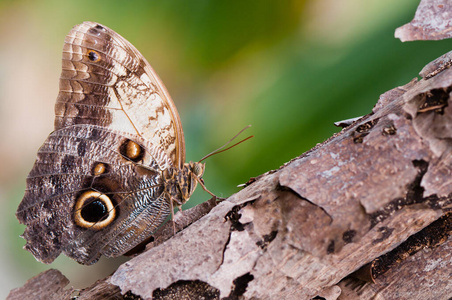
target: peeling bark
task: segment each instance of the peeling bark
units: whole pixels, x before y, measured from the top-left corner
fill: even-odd
[[[452,25],[450,21],[452,17],[452,3],[447,0],[421,0],[416,12],[414,19],[409,23],[404,25],[396,30],[395,37],[400,39],[402,41],[427,40],[440,40],[452,37]]]

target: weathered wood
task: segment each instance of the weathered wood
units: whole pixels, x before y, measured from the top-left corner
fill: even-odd
[[[65,287],[69,284],[69,280],[59,271],[54,269],[49,269],[28,280],[24,286],[15,289],[10,292],[7,299],[13,300],[34,299],[52,300],[65,299],[69,299],[73,291],[72,289],[65,290]]]
[[[149,299],[155,290],[167,288],[176,282],[204,282],[218,290],[221,297],[231,296],[239,282],[244,298],[277,299],[308,299],[319,294],[335,294],[333,287],[364,266],[382,258],[389,250],[402,249],[401,257],[415,255],[425,247],[432,247],[442,260],[442,266],[451,267],[452,262],[447,241],[451,226],[442,226],[442,241],[433,245],[426,242],[415,247],[416,251],[404,252],[413,243],[409,238],[430,225],[430,232],[434,232],[435,222],[451,209],[451,165],[448,161],[452,145],[446,137],[452,137],[452,107],[448,105],[449,93],[452,88],[452,71],[448,69],[427,80],[414,81],[384,94],[372,114],[364,117],[324,143],[275,171],[261,176],[243,190],[220,204],[206,216],[167,242],[146,252],[123,265],[112,277],[111,282],[124,290]],[[381,285],[379,270],[386,268],[394,272],[411,261],[401,259],[395,268],[392,261],[371,269],[376,286]],[[417,277],[404,276],[398,281],[411,280],[410,286],[414,287],[435,277],[421,269],[411,269]],[[452,294],[452,285],[442,272],[438,272],[438,281],[443,283],[436,295],[440,298]],[[431,294],[432,290],[412,288],[408,298],[423,299]],[[450,224],[450,217],[444,217],[446,224]],[[392,294],[385,286],[386,295]]]
[[[421,0],[416,12],[414,19],[409,23],[396,29],[395,36],[403,41],[426,40],[440,40],[452,37],[452,33],[450,29],[450,22],[452,15],[452,5],[450,1],[444,0]]]
[[[401,251],[391,251],[382,257],[383,264],[389,268],[380,274],[374,282],[368,282],[352,277],[347,277],[338,284],[342,292],[339,299],[349,300],[357,299],[361,300],[372,299],[450,299],[452,296],[451,278],[450,273],[452,269],[452,262],[451,258],[452,250],[452,238],[450,237],[440,246],[421,242],[435,236],[430,236],[428,230],[425,235],[421,234],[418,241],[409,240],[396,249],[401,249]],[[450,235],[452,223],[450,214],[438,221],[427,229],[440,229],[444,233]],[[447,226],[442,228],[441,224]]]

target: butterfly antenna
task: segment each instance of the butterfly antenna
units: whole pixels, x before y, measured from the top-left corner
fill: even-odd
[[[250,127],[252,126],[250,125],[248,125],[238,132],[236,135],[223,145],[217,149],[213,151],[205,156],[200,160],[198,161],[200,162],[206,159],[211,156],[225,151],[230,149],[230,148],[234,147],[243,142],[255,136],[252,135],[244,139],[225,149],[222,149],[225,147],[241,134],[244,131]]]

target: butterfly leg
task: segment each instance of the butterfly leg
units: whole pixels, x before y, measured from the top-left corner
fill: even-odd
[[[170,197],[170,204],[171,216],[171,220],[173,227],[173,233],[175,236],[176,232],[176,228],[174,218],[174,207],[172,199]]]
[[[171,216],[171,221],[173,224],[173,231],[174,235],[177,233],[176,226],[174,208],[175,210],[175,206],[177,207],[179,212],[182,212],[182,203],[181,203],[172,197],[171,196],[169,193],[167,193],[170,204]]]
[[[196,176],[193,176],[194,179],[196,179],[196,181],[200,184],[204,191],[205,191],[210,194],[210,195],[216,199],[219,199],[217,200],[222,201],[226,199],[226,198],[219,197],[214,194],[207,189],[202,179]]]

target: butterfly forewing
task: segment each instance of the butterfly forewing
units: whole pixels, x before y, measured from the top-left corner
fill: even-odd
[[[60,90],[55,109],[56,114],[55,129],[75,124],[90,124],[103,126],[139,135],[150,141],[155,145],[159,145],[176,166],[180,167],[185,160],[185,148],[182,127],[176,108],[164,86],[149,64],[133,45],[109,28],[92,22],[86,22],[74,27],[66,37],[63,52],[63,68],[60,80]]]

